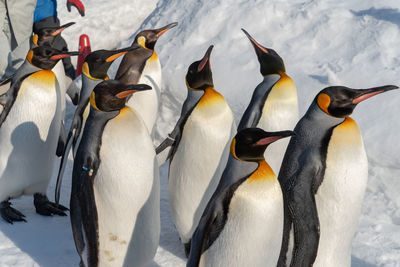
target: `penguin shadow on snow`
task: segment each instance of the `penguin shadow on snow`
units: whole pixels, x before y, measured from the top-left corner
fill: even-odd
[[[377,267],[377,266],[366,262],[354,256],[352,256],[351,261],[351,267]]]
[[[378,8],[371,7],[371,8],[364,10],[354,11],[356,10],[350,10],[353,15],[360,17],[368,15],[378,20],[381,20],[389,22],[395,24],[400,28],[400,13],[399,9],[391,8]]]
[[[186,259],[184,251],[184,247],[179,238],[179,235],[174,225],[170,212],[169,198],[168,183],[169,161],[168,159],[165,163],[160,166],[160,180],[161,188],[160,193],[161,199],[160,203],[161,211],[161,227],[160,242],[159,246],[164,250],[168,252],[186,262]]]
[[[60,262],[60,253],[63,253],[63,259],[71,259],[77,256],[73,247],[66,246],[65,243],[69,243],[68,235],[73,235],[70,232],[69,221],[69,217],[53,216],[49,217],[40,215],[36,213],[33,203],[33,196],[28,195],[11,201],[14,207],[23,213],[26,217],[27,223],[23,222],[16,222],[11,225],[0,218],[0,232],[7,236],[20,250],[27,254],[40,266],[54,266]],[[31,141],[41,142],[41,147],[46,150],[46,141],[41,140],[38,127],[32,122],[26,122],[16,127],[11,136],[11,141],[13,149],[8,160],[4,175],[11,171],[16,165],[22,167],[25,163],[20,160],[17,156],[28,147]],[[33,158],[38,167],[43,166],[43,162],[37,158]],[[5,186],[1,183],[0,186]]]

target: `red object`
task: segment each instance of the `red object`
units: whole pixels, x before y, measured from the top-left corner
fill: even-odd
[[[81,16],[84,16],[85,14],[85,10],[84,6],[81,2],[80,0],[67,0],[67,8],[70,13],[71,11],[71,6],[72,6],[76,7]]]
[[[82,54],[78,56],[77,66],[76,71],[76,77],[77,77],[81,74],[84,61],[87,55],[91,53],[91,48],[89,39],[88,35],[84,34],[83,33],[80,37],[79,42],[79,52],[83,53]]]

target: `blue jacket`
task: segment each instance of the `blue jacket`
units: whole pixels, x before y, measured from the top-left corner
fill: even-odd
[[[57,4],[56,0],[37,0],[36,9],[35,7],[34,16],[34,22],[38,21],[50,16],[57,16]]]

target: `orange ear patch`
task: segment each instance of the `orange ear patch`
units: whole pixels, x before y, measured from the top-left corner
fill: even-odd
[[[38,35],[36,34],[34,34],[32,38],[32,42],[36,45],[34,46],[38,46],[38,42],[37,44],[38,40]]]
[[[235,152],[236,139],[234,137],[231,142],[230,149],[231,154],[232,154],[235,159],[240,160],[237,156]]]
[[[95,95],[94,91],[93,91],[90,96],[90,105],[95,109],[99,111],[101,111],[97,106],[95,100]]]
[[[32,64],[33,52],[33,50],[30,50],[28,53],[26,58],[28,61],[29,62]]]
[[[140,36],[137,40],[137,43],[144,48],[147,48],[145,44],[146,42],[146,38],[144,36]]]
[[[328,108],[330,104],[331,100],[329,96],[327,94],[323,93],[319,95],[317,99],[317,103],[321,110],[323,110],[325,113],[330,114],[328,110]]]

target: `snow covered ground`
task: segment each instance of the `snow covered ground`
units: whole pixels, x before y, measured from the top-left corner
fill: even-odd
[[[275,49],[285,60],[287,72],[293,79],[298,89],[300,114],[304,114],[318,90],[330,85],[343,85],[355,88],[365,88],[387,84],[400,85],[400,2],[396,0],[354,0],[350,1],[336,0],[233,0],[215,1],[193,0],[182,1],[178,0],[82,0],[86,7],[86,16],[81,19],[76,11],[68,13],[64,5],[59,5],[59,15],[62,23],[76,20],[77,24],[62,33],[72,49],[77,49],[79,34],[86,33],[91,38],[92,50],[104,48],[108,49],[130,45],[137,30],[158,27],[177,21],[179,25],[161,37],[156,47],[163,69],[163,94],[155,134],[157,144],[172,129],[178,117],[182,103],[186,96],[184,78],[188,65],[201,57],[210,44],[215,45],[211,60],[215,87],[226,97],[238,121],[249,101],[254,88],[261,80],[258,62],[252,47],[239,28],[244,28],[261,44]],[[353,267],[388,266],[400,266],[400,142],[400,91],[393,91],[371,99],[356,108],[353,117],[359,124],[362,130],[369,159],[369,181],[358,231],[353,243]],[[68,218],[64,217],[45,218],[34,213],[31,196],[13,201],[15,207],[27,216],[28,223],[17,223],[10,225],[0,220],[0,266],[77,266],[78,260],[75,250]],[[185,262],[183,251],[169,214],[167,186],[167,167],[165,163],[161,168],[162,195],[161,204],[162,231],[159,250],[154,260],[154,266],[184,266]],[[69,197],[71,165],[70,160],[62,193],[62,203],[67,204]],[[53,198],[54,180],[47,193]],[[72,117],[73,109],[69,104],[68,117]],[[112,67],[111,73],[115,72],[116,67]]]

